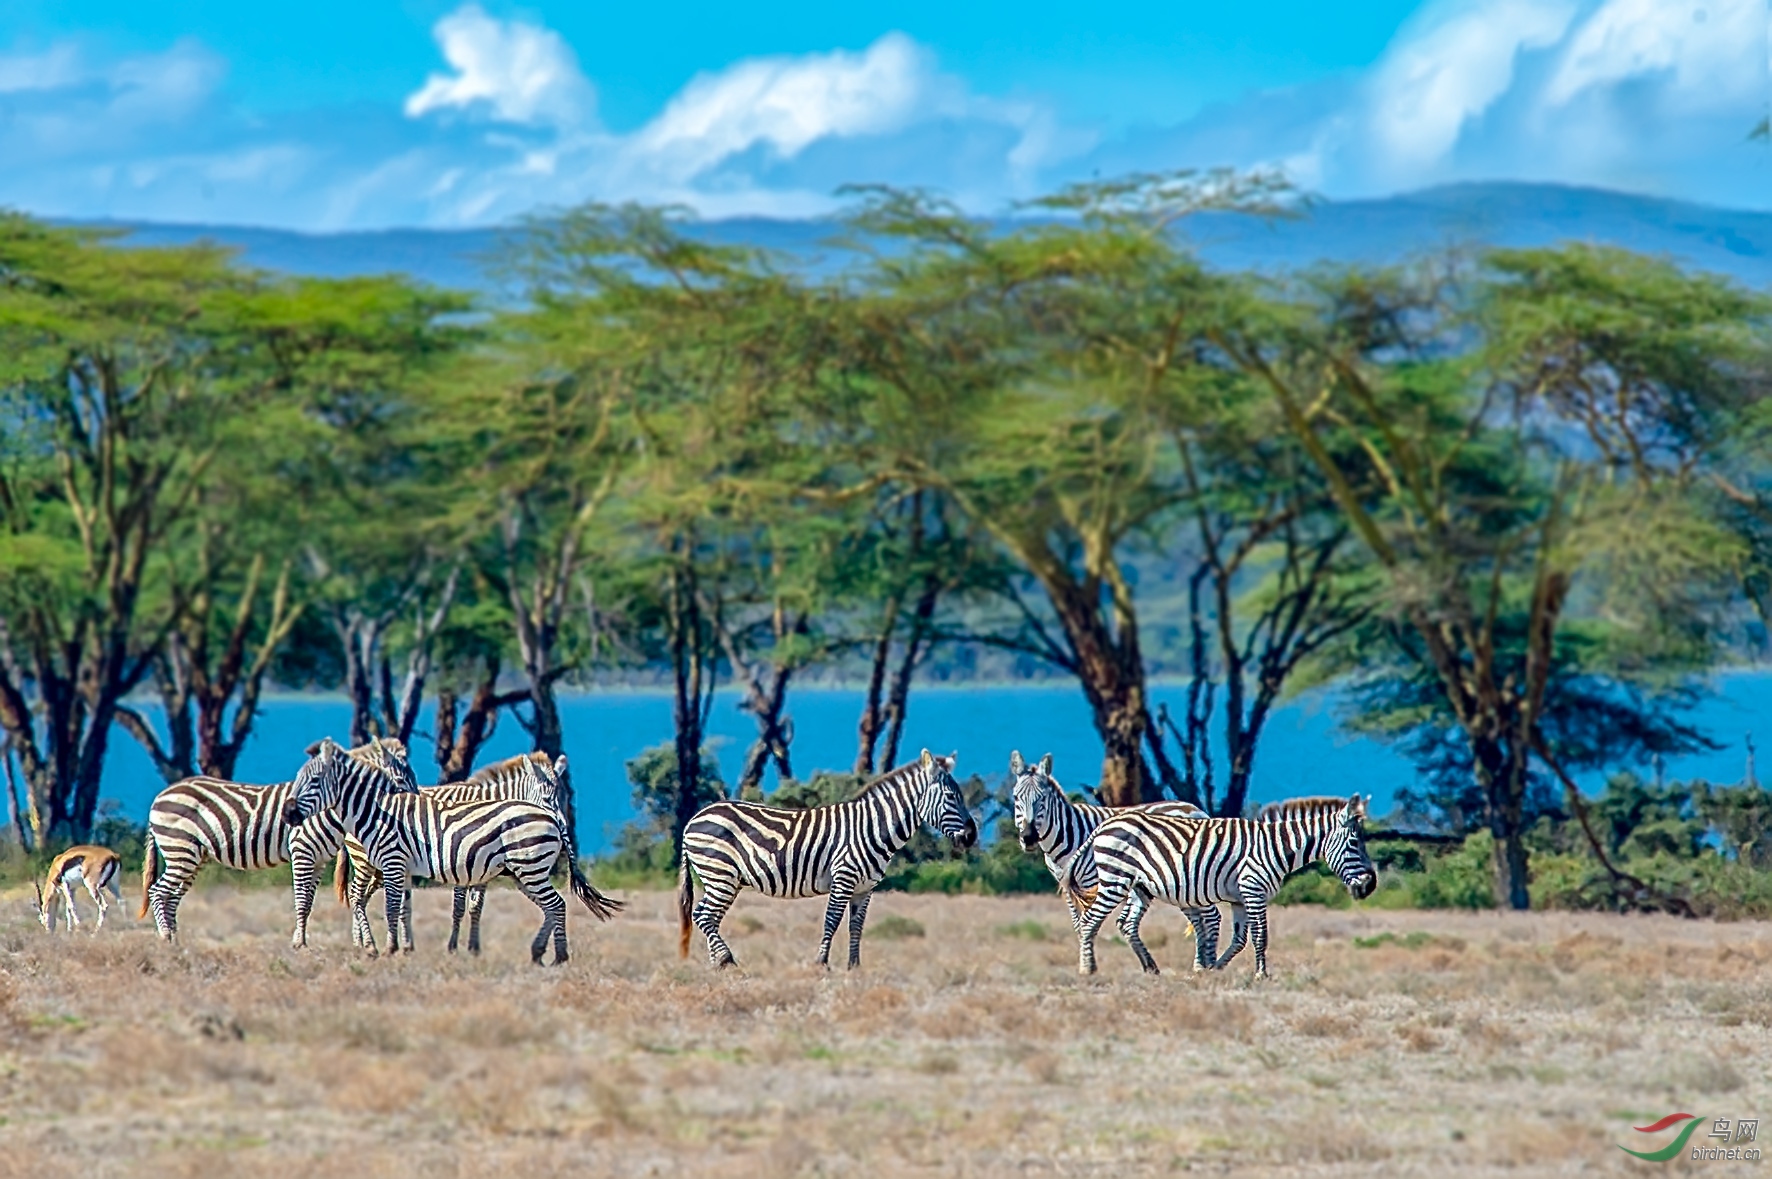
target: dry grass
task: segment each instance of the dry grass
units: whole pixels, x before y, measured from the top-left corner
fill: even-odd
[[[1772,926],[1570,914],[1476,915],[1278,910],[1269,982],[1253,986],[1246,954],[1226,975],[1192,977],[1190,942],[1173,912],[1152,917],[1168,933],[1164,977],[1144,978],[1123,945],[1103,945],[1101,975],[1079,980],[1063,910],[1054,898],[877,897],[872,921],[895,917],[899,939],[868,939],[858,974],[811,968],[822,904],[744,899],[726,927],[745,972],[714,977],[701,954],[679,963],[672,897],[632,894],[628,914],[606,927],[574,917],[574,961],[558,971],[528,965],[535,910],[508,889],[489,898],[485,957],[446,957],[447,892],[418,894],[418,954],[369,962],[352,953],[342,912],[319,913],[313,950],[289,952],[285,896],[212,887],[183,906],[186,946],[170,950],[125,917],[99,936],[48,936],[33,923],[28,893],[0,896],[0,1177],[155,1175],[497,1175],[1122,1175],[1200,1169],[1229,1174],[1521,1174],[1627,1170],[1628,1125],[1678,1109],[1733,1118],[1772,1115]]]

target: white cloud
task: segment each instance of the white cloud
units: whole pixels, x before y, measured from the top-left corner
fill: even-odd
[[[518,20],[503,22],[490,17],[475,3],[467,3],[436,23],[432,32],[454,74],[434,74],[405,101],[404,111],[411,118],[446,109],[470,109],[484,104],[498,120],[520,124],[574,126],[592,117],[595,91],[581,73],[573,49],[554,31]]]
[[[902,129],[912,118],[941,111],[947,86],[936,74],[928,54],[907,37],[896,33],[883,36],[860,55],[840,50],[824,54],[744,60],[720,72],[698,76],[623,147],[626,157],[645,161],[650,169],[675,180],[684,181],[730,157],[762,143],[783,157],[792,157],[820,138],[886,134]]]
[[[1404,33],[1383,58],[1372,79],[1370,129],[1389,166],[1402,172],[1436,162],[1453,147],[1467,120],[1482,113],[1514,83],[1516,59],[1522,51],[1546,47],[1562,36],[1574,14],[1572,6],[1551,0],[1489,0],[1431,13],[1428,20]]]

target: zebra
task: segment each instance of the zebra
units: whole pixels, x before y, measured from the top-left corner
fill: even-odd
[[[1023,851],[1041,851],[1070,913],[1074,931],[1080,930],[1083,910],[1073,899],[1072,890],[1064,885],[1068,874],[1078,892],[1092,900],[1096,887],[1096,871],[1089,845],[1090,836],[1103,821],[1127,809],[1071,802],[1051,774],[1052,756],[1048,753],[1036,764],[1025,764],[1018,750],[1011,753],[1013,823]],[[1192,818],[1209,818],[1205,811],[1184,801],[1146,803],[1134,810]]]
[[[554,809],[567,843],[565,852],[575,891],[602,921],[624,908],[624,902],[601,893],[589,884],[573,850],[570,827],[565,818],[569,795],[567,758],[563,755],[551,762],[544,752],[531,752],[488,765],[463,781],[419,788],[443,805],[498,799],[522,799]],[[347,836],[339,852],[334,884],[341,903],[348,903],[352,910],[354,943],[361,947],[375,948],[366,907],[369,897],[381,883],[380,875],[368,864],[362,844],[353,836]],[[464,913],[470,918],[468,952],[480,954],[480,925],[486,886],[453,889],[451,933],[447,948],[450,953],[457,952]],[[406,946],[412,946],[410,895],[403,902]],[[534,778],[522,767],[525,762],[533,762]]]
[[[686,826],[681,849],[678,894],[681,956],[687,958],[692,924],[706,935],[710,964],[717,970],[736,963],[731,948],[720,935],[720,923],[741,889],[749,887],[771,897],[795,898],[829,894],[817,963],[828,968],[831,944],[846,906],[849,912],[849,969],[859,966],[860,943],[871,893],[894,856],[922,823],[937,829],[961,849],[974,845],[979,831],[951,774],[958,754],[937,758],[924,748],[918,760],[888,772],[844,802],[801,810],[733,800],[718,801],[697,812]],[[703,894],[699,904],[694,899],[695,881],[699,879]]]
[[[1158,973],[1157,965],[1137,933],[1140,921],[1153,899],[1163,899],[1186,909],[1212,909],[1220,901],[1231,902],[1236,926],[1232,944],[1224,955],[1207,963],[1198,947],[1195,969],[1223,969],[1249,939],[1254,945],[1257,978],[1266,977],[1267,904],[1288,874],[1320,861],[1330,864],[1356,899],[1368,897],[1376,886],[1376,873],[1363,842],[1364,800],[1357,794],[1346,800],[1304,800],[1268,819],[1189,819],[1134,812],[1119,813],[1098,827],[1091,841],[1100,885],[1078,932],[1080,974],[1095,973],[1094,940],[1105,918],[1124,900],[1129,908],[1120,925],[1146,973]],[[1207,935],[1215,940],[1217,921],[1195,941],[1202,948]],[[1080,891],[1072,891],[1077,903],[1086,903]]]
[[[315,773],[297,785],[285,806],[287,822],[300,823],[327,809],[337,811],[346,831],[362,841],[366,862],[383,877],[390,956],[399,952],[401,920],[411,877],[416,874],[459,887],[482,885],[506,870],[543,913],[543,923],[531,946],[532,960],[539,963],[552,935],[555,965],[568,961],[565,902],[550,880],[552,870],[567,842],[559,816],[552,808],[523,800],[492,799],[445,805],[425,792],[392,792],[384,782]],[[534,761],[524,759],[519,766],[534,791],[544,790]],[[573,890],[594,914],[599,912],[595,896],[575,878]],[[325,742],[320,755],[336,761],[343,753],[334,743]]]
[[[306,922],[312,906],[318,862],[332,855],[343,840],[343,828],[335,817],[322,817],[313,824],[297,826],[286,821],[286,804],[303,778],[327,770],[353,780],[373,778],[399,790],[416,790],[404,746],[397,741],[375,742],[351,751],[335,766],[322,767],[311,755],[294,781],[265,786],[243,784],[207,776],[190,777],[165,788],[150,807],[142,877],[142,896],[138,919],[152,914],[161,939],[176,941],[178,907],[205,859],[239,870],[263,869],[288,861],[292,863],[296,924],[291,944],[297,948],[306,944]]]

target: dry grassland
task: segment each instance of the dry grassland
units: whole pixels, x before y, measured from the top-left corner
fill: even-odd
[[[680,963],[671,896],[636,893],[624,918],[601,928],[574,909],[572,963],[557,971],[528,964],[536,911],[508,889],[489,898],[485,957],[446,957],[447,892],[417,895],[418,954],[367,962],[349,949],[346,917],[323,898],[314,950],[290,952],[286,895],[213,886],[185,902],[183,948],[158,945],[149,925],[116,915],[102,935],[49,936],[33,923],[28,892],[0,897],[0,1176],[442,1175],[1118,1175],[1200,1170],[1224,1174],[1519,1174],[1660,1169],[1621,1154],[1629,1126],[1679,1109],[1709,1116],[1763,1117],[1772,1136],[1772,926],[1604,916],[1276,911],[1271,982],[1252,986],[1247,952],[1225,976],[1190,976],[1191,944],[1172,910],[1145,925],[1166,975],[1147,980],[1124,945],[1103,944],[1101,976],[1079,980],[1067,921],[1057,898],[878,897],[859,973],[809,967],[823,904],[743,899],[725,925],[745,972],[714,977],[700,952]],[[1742,1165],[1672,1163],[1674,1171]]]

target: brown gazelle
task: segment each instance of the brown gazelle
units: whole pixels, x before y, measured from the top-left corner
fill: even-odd
[[[109,907],[103,893],[107,888],[120,901],[120,859],[116,852],[102,846],[80,845],[67,849],[55,858],[48,869],[45,885],[36,885],[37,905],[40,921],[47,931],[54,931],[53,909],[58,894],[63,900],[67,925],[71,934],[79,925],[72,889],[73,883],[81,883],[95,902],[98,912],[97,928],[101,930]]]

